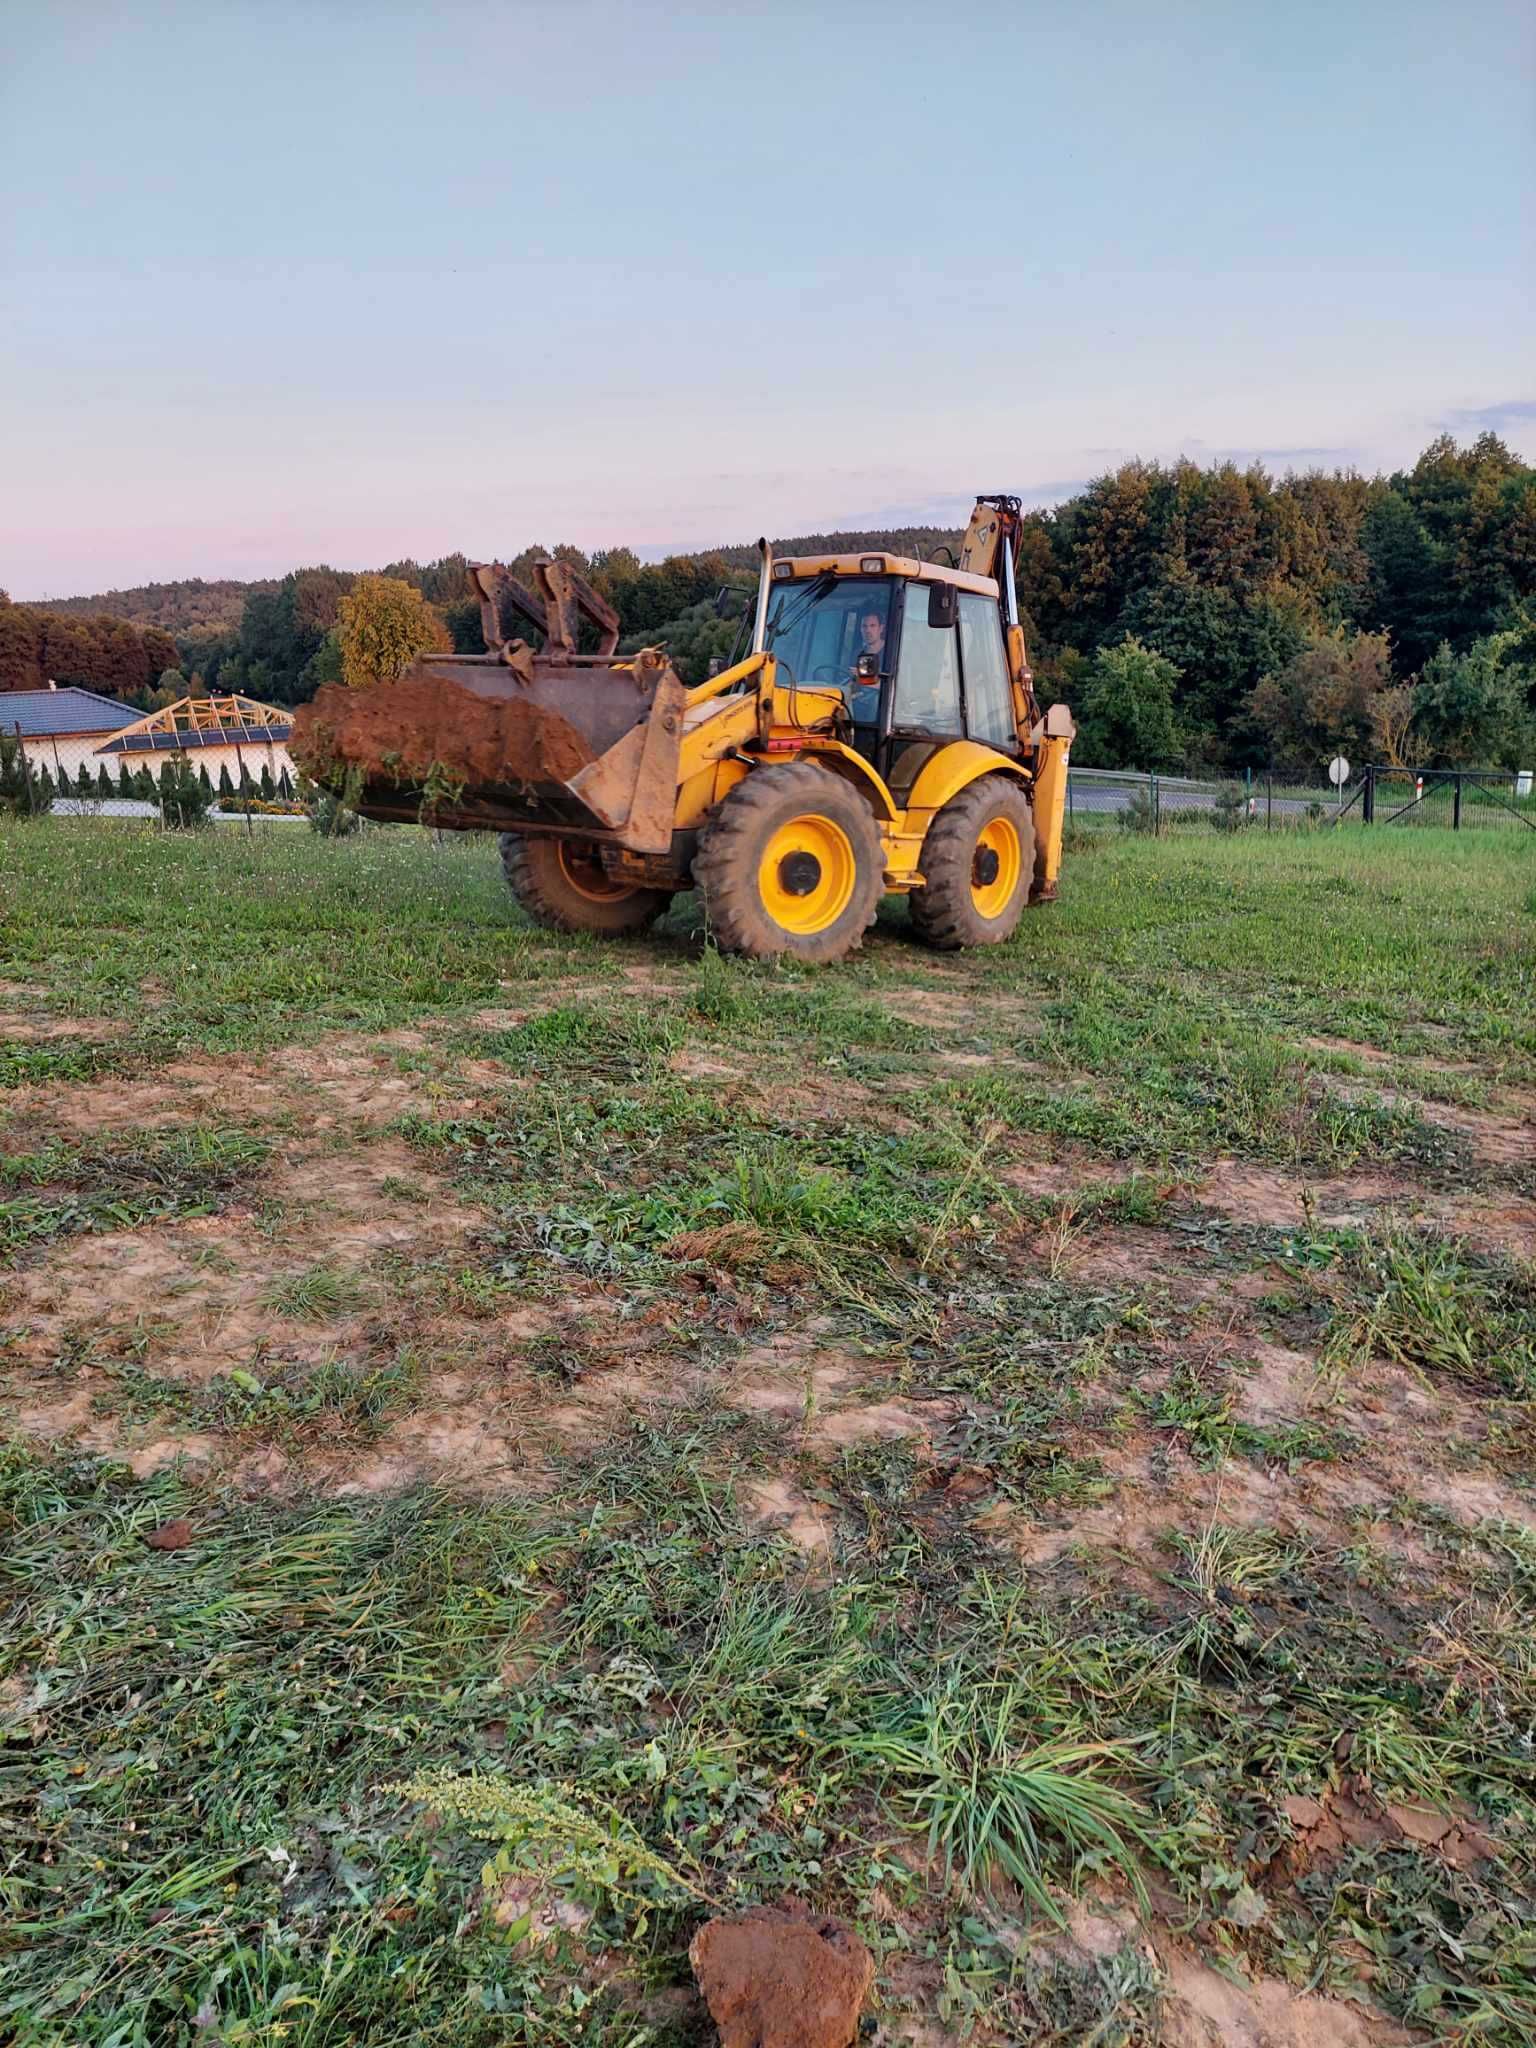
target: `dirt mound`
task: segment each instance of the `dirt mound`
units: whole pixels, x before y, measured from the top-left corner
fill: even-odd
[[[873,1959],[861,1939],[840,1921],[812,1913],[802,1902],[793,1899],[707,1923],[690,1946],[690,1960],[724,2048],[848,2048],[856,2037],[861,2010],[874,1976]]]
[[[568,721],[552,711],[517,697],[481,695],[434,674],[407,677],[378,690],[351,690],[340,684],[326,685],[297,716],[291,744],[296,759],[317,778],[331,772],[336,761],[361,770],[366,783],[403,784],[423,781],[435,772],[470,787],[496,787],[522,774],[540,782],[564,783],[592,763],[594,748]]]

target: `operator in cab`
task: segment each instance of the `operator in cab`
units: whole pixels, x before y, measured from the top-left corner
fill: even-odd
[[[872,606],[860,612],[858,620],[859,638],[858,656],[845,688],[850,716],[856,725],[873,724],[877,721],[880,677],[885,665],[885,620],[883,611]]]

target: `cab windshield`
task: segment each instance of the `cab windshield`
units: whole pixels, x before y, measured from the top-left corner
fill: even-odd
[[[767,616],[766,647],[787,672],[786,682],[842,688],[856,723],[874,722],[878,697],[878,677],[861,680],[856,672],[860,655],[872,655],[877,673],[886,670],[891,587],[889,579],[841,577],[829,573],[813,578],[787,579],[774,585]]]

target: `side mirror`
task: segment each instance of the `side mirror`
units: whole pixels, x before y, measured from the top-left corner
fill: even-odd
[[[728,618],[735,611],[740,593],[731,586],[727,585],[721,587],[714,601],[714,610],[717,617],[721,619]]]
[[[954,629],[958,619],[957,588],[952,583],[934,582],[928,585],[928,626],[933,629]]]

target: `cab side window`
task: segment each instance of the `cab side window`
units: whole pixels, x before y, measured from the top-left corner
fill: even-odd
[[[905,604],[898,657],[892,724],[895,728],[958,736],[963,732],[960,705],[958,653],[955,629],[929,627],[927,586],[911,581],[905,587]]]
[[[1013,747],[1017,737],[999,613],[996,603],[980,594],[962,593],[958,600],[968,733],[971,738],[998,748]]]

